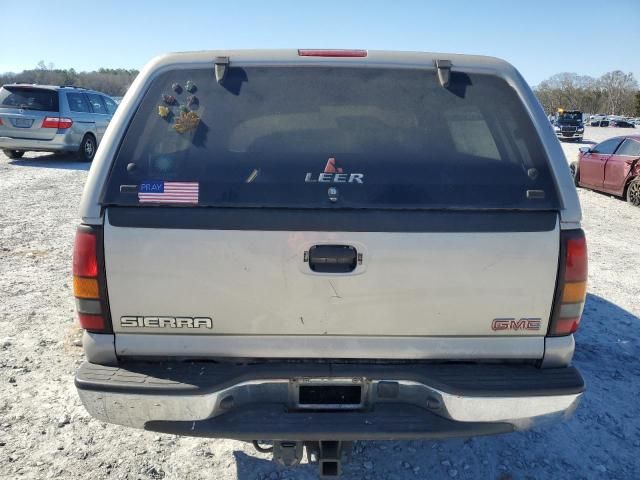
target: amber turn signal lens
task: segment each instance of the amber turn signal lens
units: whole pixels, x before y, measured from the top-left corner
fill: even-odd
[[[93,278],[86,278],[75,276],[73,278],[73,284],[74,296],[79,298],[83,298],[98,299],[100,295],[99,294],[99,290],[98,283],[97,279]]]
[[[563,290],[562,303],[577,303],[584,302],[586,294],[587,285],[586,280],[582,282],[570,282],[565,284]]]

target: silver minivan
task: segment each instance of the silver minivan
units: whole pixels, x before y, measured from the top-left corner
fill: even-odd
[[[20,158],[28,151],[69,152],[77,153],[81,160],[89,162],[93,160],[96,150],[117,107],[116,101],[103,93],[72,86],[56,86],[25,84],[10,84],[0,87],[0,147],[5,155],[13,159]]]

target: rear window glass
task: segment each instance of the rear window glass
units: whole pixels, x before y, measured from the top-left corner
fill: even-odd
[[[640,157],[640,142],[629,139],[626,139],[616,152],[616,155],[623,155],[635,157]]]
[[[122,141],[103,198],[105,204],[146,206],[153,197],[158,203],[179,204],[183,198],[164,193],[164,189],[196,189],[185,202],[202,206],[396,208],[481,208],[556,209],[558,200],[541,142],[516,92],[502,80],[494,76],[453,73],[448,89],[441,87],[433,70],[312,67],[230,67],[222,84],[217,83],[212,69],[178,70],[159,75],[146,93]]]
[[[53,112],[59,112],[59,107],[58,92],[54,90],[26,87],[4,86],[0,90],[0,108],[14,108],[26,110],[35,110]]]

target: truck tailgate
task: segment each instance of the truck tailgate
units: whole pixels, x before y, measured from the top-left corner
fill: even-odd
[[[376,336],[488,337],[505,336],[545,336],[558,269],[559,227],[555,213],[537,212],[499,215],[483,213],[452,214],[449,222],[416,218],[411,232],[240,230],[197,228],[166,228],[172,215],[160,220],[164,228],[155,228],[146,221],[134,227],[135,215],[127,217],[127,209],[110,209],[103,233],[110,304],[115,334],[135,333],[207,335]],[[361,262],[351,273],[330,273],[313,272],[304,257],[312,246],[325,244],[353,246],[361,256]],[[211,325],[175,324],[174,318],[211,318]],[[478,216],[483,219],[483,228],[476,228]],[[139,320],[122,321],[123,317],[135,317]],[[182,218],[190,211],[181,209]]]

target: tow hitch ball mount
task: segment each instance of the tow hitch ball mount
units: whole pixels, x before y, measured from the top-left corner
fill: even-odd
[[[299,464],[302,459],[304,449],[306,449],[307,459],[310,464],[317,464],[320,471],[320,478],[327,479],[340,477],[341,469],[341,464],[343,459],[348,460],[352,451],[353,442],[339,441],[317,441],[313,442],[293,441],[277,441],[273,443],[273,460],[286,467],[291,467]]]

